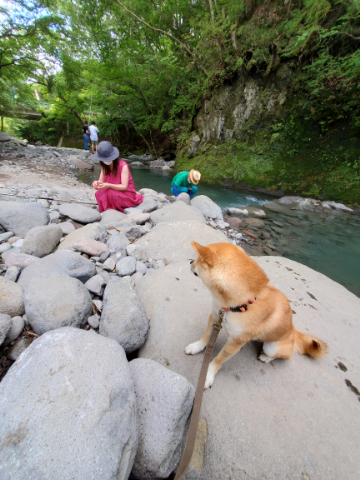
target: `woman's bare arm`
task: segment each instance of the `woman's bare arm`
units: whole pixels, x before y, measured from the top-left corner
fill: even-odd
[[[98,189],[108,189],[106,188],[113,189],[119,191],[126,191],[128,187],[129,179],[129,168],[126,164],[122,169],[121,176],[121,183],[119,184],[101,183],[101,181],[99,178],[99,182]]]

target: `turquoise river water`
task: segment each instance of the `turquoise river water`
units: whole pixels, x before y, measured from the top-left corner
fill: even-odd
[[[311,268],[322,273],[345,287],[356,295],[360,297],[360,217],[336,212],[325,215],[310,213],[304,213],[299,220],[300,225],[296,226],[291,225],[286,221],[288,217],[266,210],[267,215],[274,220],[278,220],[284,224],[284,233],[276,241],[276,250],[283,256],[306,265]],[[206,195],[223,208],[253,205],[261,205],[275,200],[274,196],[244,190],[211,185],[201,181],[198,194]],[[147,170],[131,169],[136,189],[149,188],[171,195],[170,185],[173,173],[157,172]],[[78,175],[85,182],[91,184],[94,178],[98,178],[100,171],[96,169],[94,173]]]

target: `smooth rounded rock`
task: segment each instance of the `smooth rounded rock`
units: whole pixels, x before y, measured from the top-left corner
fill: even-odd
[[[0,385],[0,409],[2,416],[0,427],[0,477],[4,480],[55,480],[59,479],[68,480],[100,480],[128,479],[137,449],[138,440],[136,414],[136,402],[132,377],[124,351],[116,342],[95,333],[71,328],[63,328],[48,333],[37,339],[26,349],[10,369]]]
[[[134,257],[128,256],[126,257],[121,259],[117,262],[116,267],[116,271],[119,276],[121,276],[132,275],[136,270],[136,260]]]
[[[0,344],[1,346],[4,342],[11,329],[12,323],[12,321],[10,315],[2,313],[0,313]]]
[[[31,255],[38,257],[43,257],[51,253],[59,243],[62,236],[62,230],[58,225],[52,224],[53,225],[35,227],[28,231],[24,240],[21,248],[21,252],[26,254]]]
[[[104,294],[104,298],[99,330],[100,334],[114,339],[129,353],[138,349],[143,345],[146,340],[149,325],[144,308],[136,292],[127,279],[123,278],[113,277],[106,287]]]
[[[0,224],[8,231],[12,231],[16,235],[24,238],[29,230],[35,226],[46,225],[49,223],[49,215],[45,207],[36,202],[4,201],[0,201]]]
[[[196,195],[191,201],[191,206],[196,208],[205,216],[213,219],[217,219],[223,221],[223,215],[220,206],[218,205],[212,200],[208,197],[204,195]]]
[[[138,260],[145,262],[149,259],[156,260],[162,260],[165,264],[169,264],[180,261],[193,259],[197,257],[190,241],[195,241],[203,245],[207,245],[213,243],[228,241],[227,237],[222,233],[204,224],[194,221],[180,221],[178,222],[171,222],[167,223],[163,222],[158,223],[150,232],[142,237],[135,243],[129,246],[128,252]]]
[[[8,345],[19,337],[23,330],[25,325],[24,319],[20,316],[16,316],[11,319],[11,327],[7,334],[5,339],[3,343],[4,346]]]
[[[182,202],[177,202],[166,206],[161,209],[151,213],[150,218],[153,223],[165,222],[193,221],[205,224],[205,219],[201,212],[190,206],[186,205]]]
[[[43,278],[34,278],[25,288],[24,300],[26,317],[34,332],[40,335],[48,331],[67,326],[80,327],[84,325],[92,312],[92,300],[89,291],[80,281],[65,274],[53,274],[55,275]]]
[[[120,225],[123,220],[127,218],[127,216],[125,213],[112,209],[111,209],[104,211],[101,215],[101,219],[100,223],[107,227],[112,226],[116,227]]]
[[[23,288],[18,284],[5,278],[0,276],[0,313],[6,314],[12,317],[22,315],[25,313],[24,308],[24,295]]]
[[[21,274],[18,283],[24,288],[31,283],[34,278],[45,278],[58,273],[62,273],[78,279],[84,283],[96,274],[96,269],[94,263],[75,252],[74,251],[63,251],[58,251],[41,259],[26,268]]]
[[[186,437],[188,420],[193,404],[195,389],[187,379],[182,376],[171,371],[153,360],[143,359],[136,359],[130,362],[130,367],[134,380],[137,403],[139,432],[139,444],[132,472],[135,478],[140,479],[168,478],[175,469],[181,457],[183,447]]]
[[[99,222],[101,219],[101,214],[95,209],[85,206],[73,203],[69,204],[63,204],[59,206],[59,213],[64,216],[68,217],[75,221],[84,224],[86,224],[95,222]]]
[[[83,253],[85,253],[91,256],[95,256],[98,257],[109,250],[106,244],[103,243],[92,239],[86,238],[82,238],[73,244],[73,248]]]
[[[61,243],[58,248],[58,250],[69,249],[73,249],[73,245],[81,239],[86,238],[96,240],[101,242],[105,241],[107,235],[107,231],[105,226],[98,223],[92,223],[77,229],[73,232],[67,235]]]

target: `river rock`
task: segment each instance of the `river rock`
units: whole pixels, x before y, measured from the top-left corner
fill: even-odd
[[[141,203],[135,207],[132,207],[124,209],[125,214],[136,213],[149,213],[157,209],[158,207],[158,203],[157,199],[151,196],[145,196],[142,203]]]
[[[304,212],[291,209],[291,206],[297,207],[297,203],[295,203],[288,205],[284,205],[276,203],[271,202],[269,203],[265,203],[263,206],[264,208],[269,210],[273,212],[289,216],[294,217],[302,218],[304,216]]]
[[[331,208],[335,210],[344,212],[351,213],[353,212],[353,209],[349,208],[344,205],[343,204],[332,201],[324,201],[320,204],[324,207]]]
[[[146,195],[155,196],[159,193],[158,192],[152,189],[148,188],[143,188],[139,190],[139,193],[143,195],[144,196]]]
[[[135,272],[136,268],[136,259],[130,255],[119,260],[116,265],[116,271],[119,276],[124,276],[131,275]]]
[[[126,236],[129,240],[134,240],[145,234],[148,230],[144,227],[140,225],[132,225],[134,226],[130,226],[124,229],[124,232]]]
[[[67,164],[75,166],[77,169],[82,170],[93,170],[94,168],[94,166],[84,162],[82,160],[79,156],[73,155],[71,155],[66,158],[66,162]]]
[[[7,354],[7,358],[12,361],[16,361],[26,348],[31,344],[31,340],[29,338],[25,337],[21,337],[16,340],[14,344],[9,350]]]
[[[146,235],[142,237],[135,243],[129,246],[128,250],[131,246],[131,254],[138,260],[145,262],[149,259],[156,260],[162,260],[167,264],[196,258],[195,251],[191,245],[191,241],[195,241],[203,245],[207,245],[213,243],[228,241],[227,237],[222,233],[204,224],[197,221],[175,221],[170,223],[160,222]],[[165,209],[169,207],[164,207],[161,211]]]
[[[70,222],[63,222],[59,224],[59,226],[61,229],[63,234],[66,235],[67,235],[75,231],[75,226]]]
[[[33,342],[8,372],[0,387],[0,409],[3,414],[0,430],[0,477],[4,480],[34,479],[38,480],[73,479],[95,479],[108,480],[129,478],[138,444],[136,412],[136,402],[132,377],[124,351],[116,342],[93,333],[71,328],[63,328],[48,333]]]
[[[92,239],[86,238],[80,238],[78,241],[73,244],[73,248],[83,253],[85,253],[91,256],[95,256],[98,257],[109,250],[106,244],[103,243]]]
[[[20,316],[16,316],[11,319],[11,325],[10,329],[7,334],[4,343],[3,341],[3,346],[7,346],[8,345],[19,337],[23,330],[25,325],[24,319]]]
[[[168,205],[164,207],[160,210],[153,212],[150,217],[152,222],[156,223],[163,222],[195,221],[202,223],[206,223],[204,217],[201,212],[190,206],[186,205],[182,202],[175,202],[175,203]]]
[[[59,226],[54,224],[55,225],[41,226],[35,227],[29,230],[25,238],[21,248],[21,252],[26,254],[31,255],[38,257],[42,257],[51,253],[54,249],[59,243],[62,236],[62,231]]]
[[[241,226],[242,222],[243,221],[239,219],[241,218],[235,217],[230,217],[226,219],[228,220],[227,221],[231,227],[238,228]]]
[[[6,232],[1,234],[0,235],[0,243],[6,242],[7,241],[14,235],[13,232]]]
[[[149,325],[144,308],[136,292],[128,280],[113,277],[105,288],[103,306],[99,330],[100,334],[114,339],[129,353],[138,349],[143,345],[146,340]]]
[[[265,222],[262,220],[258,218],[254,218],[250,217],[251,218],[247,218],[242,222],[246,225],[261,229],[265,227]]]
[[[24,297],[25,311],[27,319],[35,333],[39,335],[51,330],[66,326],[80,327],[84,325],[92,312],[92,299],[86,287],[78,280],[67,275],[58,273],[48,277],[35,277],[26,285]]]
[[[33,278],[46,278],[52,275],[60,273],[76,278],[84,283],[97,273],[94,263],[75,252],[69,251],[58,251],[55,253],[47,256],[39,260],[25,269],[20,276],[18,283],[25,288],[29,284],[30,284]]]
[[[159,478],[167,478],[175,469],[180,460],[187,430],[187,423],[193,404],[195,389],[186,378],[173,372],[156,362],[146,359],[136,359],[130,362],[130,367],[134,380],[138,414],[139,444],[132,472],[133,477],[140,480]]]
[[[185,192],[182,192],[176,197],[175,202],[181,201],[185,203],[186,205],[190,205],[190,196],[189,194]]]
[[[96,294],[94,295],[102,296],[104,284],[105,286],[107,282],[106,282],[101,274],[97,274],[90,279],[85,283],[86,288],[92,293]]]
[[[7,270],[4,277],[5,278],[11,281],[16,282],[18,278],[21,271],[21,269],[15,266],[10,266]]]
[[[119,226],[122,220],[126,219],[127,215],[125,213],[112,209],[111,209],[104,211],[101,215],[101,219],[100,223],[106,227],[114,226],[115,227]]]
[[[46,225],[49,223],[49,215],[46,209],[40,204],[36,202],[5,201],[4,201],[0,201],[0,224],[5,230],[13,232],[16,235],[24,238],[29,230],[35,226]]]
[[[287,205],[295,203],[298,203],[303,200],[303,197],[297,196],[285,196],[281,198],[273,201],[275,202],[273,203],[278,203],[280,204]]]
[[[99,328],[100,318],[101,317],[97,314],[90,316],[87,321],[90,326],[94,329],[95,329]]]
[[[116,262],[114,258],[110,257],[103,263],[103,268],[104,270],[112,272],[115,268],[116,266]]]
[[[220,207],[208,197],[204,195],[200,195],[194,197],[191,201],[191,206],[196,208],[205,216],[213,219],[217,219],[223,221],[223,215]]]
[[[130,213],[128,216],[129,218],[139,225],[143,225],[147,222],[148,222],[150,218],[150,214],[148,213]]]
[[[7,314],[1,313],[0,314],[0,344],[1,346],[4,342],[6,337],[10,331],[11,329],[12,323],[11,316]]]
[[[107,241],[107,245],[109,249],[111,254],[115,254],[119,252],[124,256],[126,256],[126,247],[131,244],[129,240],[126,236],[124,232],[119,232],[121,233],[116,233],[111,235]]]
[[[101,215],[96,209],[73,203],[71,204],[64,204],[59,206],[59,213],[64,216],[68,217],[75,221],[80,223],[85,224],[96,222],[99,222],[101,219]]]
[[[226,209],[226,211],[228,214],[228,215],[236,217],[247,217],[248,215],[248,211],[245,209],[230,207]]]
[[[319,361],[295,354],[291,361],[276,360],[270,364],[263,364],[256,359],[262,347],[256,342],[248,342],[238,353],[222,366],[211,389],[205,392],[202,405],[202,414],[207,420],[209,433],[204,458],[204,465],[201,471],[190,470],[185,478],[213,480],[234,478],[271,479],[319,478],[323,479],[358,478],[358,448],[360,433],[358,418],[359,402],[356,392],[360,384],[360,332],[358,326],[360,299],[340,285],[314,270],[283,257],[255,257],[270,279],[270,283],[284,292],[291,302],[295,326],[298,330],[318,336],[328,344],[329,354]],[[195,386],[204,355],[186,356],[183,352],[186,345],[199,339],[205,331],[212,302],[210,294],[199,278],[191,274],[188,262],[181,262],[158,270],[143,277],[136,287],[151,322],[147,343],[140,350],[139,357],[152,359],[185,377]],[[226,337],[222,329],[215,347],[215,356],[224,345]],[[322,439],[319,450],[319,431]]]
[[[0,245],[0,254],[1,254],[5,252],[10,249],[11,249],[11,245],[8,243],[3,243],[1,244]]]
[[[5,278],[0,276],[0,313],[9,315],[12,317],[22,315],[25,313],[24,306],[24,295],[23,288],[18,284]]]
[[[77,229],[73,232],[66,236],[59,246],[57,250],[68,249],[73,249],[73,245],[81,239],[86,238],[96,240],[102,242],[106,241],[107,232],[106,227],[98,223],[92,223]]]
[[[34,263],[35,262],[39,261],[39,258],[32,255],[24,254],[26,253],[20,253],[20,249],[19,248],[16,252],[15,248],[14,251],[9,253],[6,257],[5,260],[5,264],[8,268],[14,266],[18,267],[21,270]]]

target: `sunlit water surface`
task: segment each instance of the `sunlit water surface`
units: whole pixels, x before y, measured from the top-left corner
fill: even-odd
[[[284,233],[274,240],[278,252],[282,255],[320,272],[342,285],[355,294],[360,297],[360,217],[336,213],[321,216],[317,214],[306,213],[299,219],[300,225],[295,227],[287,222],[288,217],[267,210],[268,217],[283,223]],[[222,208],[252,205],[261,205],[273,201],[274,197],[265,194],[232,188],[215,186],[201,181],[199,185],[199,193],[209,197]],[[150,188],[156,191],[171,195],[170,185],[174,174],[168,172],[156,172],[147,170],[131,169],[131,173],[137,190],[144,188]],[[86,183],[91,184],[93,180],[98,178],[100,173],[97,168],[93,173],[82,174],[78,177]]]

